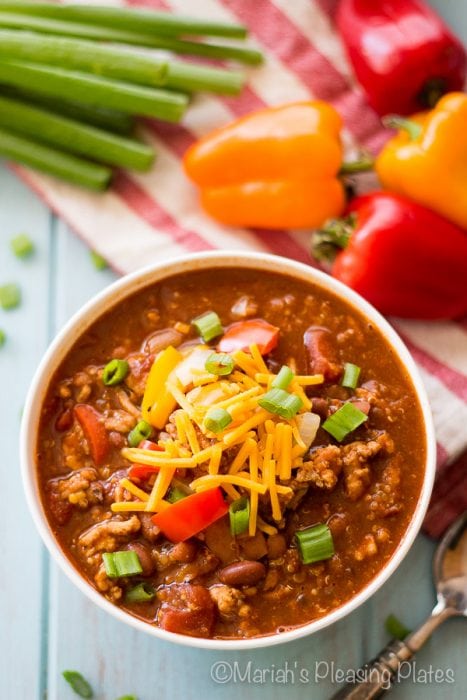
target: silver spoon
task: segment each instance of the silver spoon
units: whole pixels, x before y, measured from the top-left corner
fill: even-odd
[[[379,697],[389,689],[402,663],[409,661],[424,644],[438,626],[448,618],[454,616],[467,616],[467,510],[452,525],[444,535],[435,552],[433,570],[437,594],[437,602],[430,616],[418,629],[407,636],[403,641],[393,640],[382,650],[375,659],[362,667],[355,675],[363,680],[355,684],[348,684],[332,696],[331,700],[372,700]]]

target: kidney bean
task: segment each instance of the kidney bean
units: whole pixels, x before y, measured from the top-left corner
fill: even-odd
[[[332,382],[338,380],[342,373],[342,366],[339,364],[336,350],[333,344],[333,336],[331,332],[328,328],[317,326],[311,326],[304,332],[304,344],[307,351],[309,372],[313,374],[323,374],[325,381]]]
[[[282,534],[269,535],[267,542],[268,554],[269,559],[276,559],[282,556],[285,552],[287,548],[287,544],[286,539]]]
[[[244,560],[230,564],[222,569],[219,573],[219,578],[223,584],[234,586],[253,585],[259,582],[266,574],[266,567],[261,562],[255,561]]]
[[[126,549],[134,551],[137,554],[143,570],[142,573],[143,576],[149,576],[154,573],[156,566],[152,556],[150,548],[146,544],[142,542],[135,541],[129,543],[126,548]]]
[[[173,561],[181,563],[188,563],[194,560],[198,551],[198,547],[196,543],[191,541],[187,541],[185,542],[181,542],[175,545],[170,551],[170,557]]]

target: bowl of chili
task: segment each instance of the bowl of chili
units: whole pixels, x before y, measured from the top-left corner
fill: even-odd
[[[207,649],[241,649],[267,646],[309,635],[341,619],[374,594],[402,562],[422,524],[434,479],[436,446],[428,401],[414,361],[396,333],[371,305],[338,281],[308,266],[275,256],[233,252],[201,253],[157,264],[119,280],[87,303],[57,336],[42,361],[31,384],[23,416],[21,435],[22,474],[27,501],[38,531],[52,555],[69,579],[93,602],[123,622],[159,638]]]

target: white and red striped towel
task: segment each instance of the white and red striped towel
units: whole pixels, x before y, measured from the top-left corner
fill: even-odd
[[[186,252],[218,248],[267,251],[310,263],[308,234],[295,232],[250,231],[224,228],[207,218],[197,205],[195,192],[182,173],[180,162],[183,152],[194,139],[237,116],[263,106],[316,97],[330,101],[343,116],[346,126],[345,140],[349,148],[360,146],[375,152],[386,138],[376,114],[371,110],[355,80],[333,25],[335,0],[185,0],[129,0],[130,4],[138,4],[182,13],[243,22],[250,28],[251,39],[263,49],[267,58],[264,66],[251,70],[249,85],[240,97],[223,99],[199,95],[191,106],[182,126],[147,122],[144,130],[146,139],[155,145],[158,155],[156,166],[148,175],[120,174],[111,192],[101,195],[90,194],[22,169],[21,176],[91,247],[99,252],[121,273],[127,273],[151,262]],[[426,525],[429,534],[439,535],[456,514],[467,507],[467,457],[462,457],[467,447],[467,320],[460,322],[427,323],[394,321],[394,325],[403,337],[419,366],[430,398],[437,429],[439,460],[439,476]]]

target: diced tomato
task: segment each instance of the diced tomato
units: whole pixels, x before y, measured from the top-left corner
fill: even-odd
[[[185,583],[168,586],[159,593],[163,601],[158,613],[158,623],[161,628],[175,633],[198,637],[211,637],[215,621],[215,605],[207,589],[202,586]]]
[[[263,319],[249,319],[251,320],[242,321],[231,324],[227,329],[218,344],[219,351],[227,353],[231,353],[238,350],[248,351],[251,344],[257,344],[260,354],[265,355],[272,351],[278,345],[279,333],[279,328],[272,325]]]
[[[74,408],[74,413],[82,429],[88,444],[91,456],[97,466],[102,465],[108,454],[110,447],[107,431],[103,423],[101,415],[91,406],[87,404],[77,404]]]
[[[229,507],[224,500],[220,487],[216,487],[205,491],[188,496],[178,501],[152,517],[152,522],[157,525],[168,539],[175,543],[185,540],[197,534],[228,512]]]
[[[147,479],[155,473],[159,472],[159,467],[135,463],[129,468],[128,473],[129,479],[135,478],[143,480]],[[148,440],[144,440],[139,443],[138,448],[153,451],[164,451],[163,447],[152,441]]]

